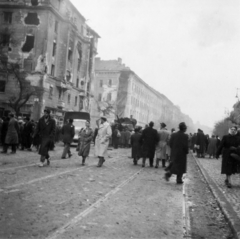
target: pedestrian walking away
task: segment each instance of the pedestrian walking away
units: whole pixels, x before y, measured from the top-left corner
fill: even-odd
[[[5,139],[5,143],[3,153],[7,153],[9,145],[10,147],[11,145],[12,149],[11,153],[15,154],[16,153],[16,149],[19,142],[18,136],[19,134],[19,127],[17,119],[14,118],[14,114],[12,113],[10,113],[9,116],[10,119],[8,123],[7,131]]]
[[[24,119],[25,123],[23,126],[22,135],[22,141],[21,150],[25,150],[23,149],[25,148],[30,151],[31,151],[32,139],[33,134],[33,130],[34,130],[32,122],[31,122],[29,117],[27,117]]]
[[[101,123],[99,127],[98,132],[95,143],[95,153],[98,158],[99,158],[98,167],[101,167],[105,161],[105,157],[107,156],[107,152],[109,144],[109,140],[112,134],[111,126],[110,125],[105,117],[101,117]]]
[[[155,168],[158,168],[159,166],[159,161],[162,161],[162,166],[164,169],[166,161],[167,157],[166,150],[167,152],[167,143],[169,139],[170,135],[170,133],[171,132],[167,131],[166,124],[164,123],[160,123],[160,130],[158,131],[158,135],[159,141],[156,147],[156,164]]]
[[[183,174],[186,173],[187,169],[187,156],[189,148],[188,145],[188,135],[184,132],[186,132],[187,128],[186,124],[183,122],[179,124],[179,131],[173,134],[172,135],[170,140],[171,154],[171,159],[172,163],[170,168],[169,169],[165,174],[165,179],[168,181],[172,174],[178,175],[176,180],[177,184],[181,184],[183,183],[182,178]]]
[[[85,165],[85,161],[89,154],[90,150],[91,143],[94,135],[94,133],[92,128],[90,128],[90,121],[86,120],[85,125],[86,127],[81,129],[78,136],[79,138],[79,148],[78,155],[82,157],[82,163],[83,167]]]
[[[114,149],[118,149],[119,141],[121,137],[121,134],[119,128],[118,130],[118,125],[116,125],[114,131],[113,129],[112,140]]]
[[[136,132],[131,136],[132,158],[133,158],[133,164],[136,165],[137,165],[138,160],[141,158],[141,145],[140,138],[141,140],[140,128],[138,127],[136,127],[134,131]]]
[[[197,157],[200,158],[204,158],[205,156],[206,142],[206,138],[202,130],[200,129],[198,129],[197,137],[196,137],[197,153]]]
[[[155,154],[155,149],[157,144],[159,140],[157,130],[155,129],[153,129],[154,124],[155,123],[151,122],[149,123],[149,127],[147,127],[143,130],[142,135],[140,141],[142,145],[142,167],[145,167],[146,158],[149,158],[149,163],[150,167],[153,167],[153,162]]]
[[[220,154],[222,154],[222,158],[221,173],[226,175],[225,183],[228,188],[232,188],[231,176],[234,174],[238,173],[239,162],[236,160],[234,158],[231,154],[236,152],[238,147],[240,146],[240,138],[237,133],[237,127],[234,126],[229,129],[229,134],[224,136],[223,137],[221,142],[220,145],[217,150],[216,157],[218,159]]]
[[[75,126],[73,124],[73,119],[69,118],[71,119],[68,119],[68,123],[63,126],[61,132],[63,136],[63,138],[62,140],[64,144],[64,147],[61,159],[66,159],[66,156],[68,153],[69,159],[72,155],[70,150],[70,146],[73,140],[75,133]]]
[[[216,140],[215,135],[212,135],[212,136],[209,140],[208,148],[207,152],[209,156],[209,158],[213,157],[214,158],[216,157],[217,145],[217,138]]]
[[[41,117],[37,125],[35,135],[39,134],[41,142],[39,152],[40,156],[41,154],[39,167],[43,167],[46,159],[47,162],[47,165],[50,165],[50,159],[49,152],[50,148],[54,141],[56,126],[56,122],[50,115],[50,111],[49,109],[45,109],[44,112],[44,116]]]

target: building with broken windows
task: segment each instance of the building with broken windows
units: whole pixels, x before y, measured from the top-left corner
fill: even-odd
[[[21,66],[28,74],[28,79],[33,86],[37,86],[43,89],[42,94],[38,96],[32,96],[28,101],[21,109],[21,114],[26,115],[30,115],[33,119],[38,120],[42,113],[44,108],[49,108],[56,119],[61,122],[65,111],[90,111],[90,103],[89,96],[91,92],[91,85],[94,80],[94,60],[97,53],[97,44],[99,35],[86,24],[86,20],[76,8],[72,4],[69,0],[17,0],[13,1],[5,0],[0,0],[0,41],[2,52],[7,56],[9,61],[19,61]],[[13,80],[8,77],[4,72],[0,72],[0,116],[8,112],[13,110],[8,105],[8,92],[17,87]]]
[[[95,109],[95,113],[92,114],[92,118],[99,118],[99,116],[105,114],[110,122],[114,122],[117,116],[121,118],[132,117],[137,120],[137,125],[144,126],[151,121],[155,122],[156,127],[159,127],[159,122],[165,122],[169,129],[173,127],[177,127],[180,122],[184,121],[192,132],[195,132],[195,128],[193,122],[190,117],[181,112],[180,108],[172,103],[167,97],[154,89],[145,82],[135,73],[128,67],[123,64],[121,59],[115,60],[102,60],[99,58],[95,58],[95,79],[94,86],[95,92],[94,96],[98,109]]]

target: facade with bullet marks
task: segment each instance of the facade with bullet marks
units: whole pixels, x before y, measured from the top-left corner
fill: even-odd
[[[23,115],[29,115],[36,120],[41,116],[44,108],[49,108],[59,123],[62,119],[65,111],[90,111],[91,103],[90,99],[91,86],[94,79],[94,60],[97,53],[97,44],[99,35],[86,24],[86,20],[76,8],[72,4],[69,0],[24,0],[8,1],[0,0],[0,44],[4,54],[7,55],[9,61],[14,61],[18,60],[25,71],[29,73],[28,78],[32,85],[43,87],[43,92],[41,96],[37,97],[32,97],[22,109],[21,111]],[[8,91],[14,88],[13,80],[7,79],[5,74],[0,72],[0,115],[12,110],[8,105]]]

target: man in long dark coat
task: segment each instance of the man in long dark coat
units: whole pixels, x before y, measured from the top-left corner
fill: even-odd
[[[39,151],[40,156],[41,154],[39,167],[43,167],[44,165],[45,160],[47,160],[47,165],[51,164],[50,163],[50,159],[49,152],[48,154],[51,145],[54,141],[56,126],[56,122],[50,115],[50,111],[49,109],[45,109],[44,112],[44,116],[40,118],[37,127],[35,134],[39,134],[39,135],[41,139],[41,143]]]
[[[69,119],[67,124],[65,124],[62,128],[62,132],[63,138],[62,140],[64,144],[64,148],[61,159],[65,159],[67,154],[68,154],[69,158],[72,156],[70,149],[70,146],[73,140],[75,133],[75,126],[73,124],[73,119]]]
[[[155,149],[157,144],[159,140],[157,130],[153,129],[154,123],[152,122],[150,122],[148,127],[143,130],[141,138],[142,150],[142,158],[143,156],[142,163],[142,167],[145,167],[145,164],[146,158],[149,158],[149,161],[150,167],[153,167],[153,162],[155,154]]]
[[[165,175],[165,179],[168,181],[172,174],[178,175],[177,176],[177,183],[179,184],[183,183],[182,178],[183,174],[186,173],[187,163],[187,156],[189,147],[188,146],[188,136],[189,135],[185,134],[187,128],[186,124],[183,122],[179,124],[179,131],[176,133],[172,134],[169,144],[170,144],[171,152],[171,159],[172,163],[170,168],[168,172]]]
[[[3,117],[3,122],[1,130],[1,140],[3,149],[4,150],[0,152],[3,153],[5,153],[5,146],[6,148],[5,140],[8,128],[8,124],[10,119],[8,118],[10,117]]]
[[[31,122],[30,123],[30,119],[31,118],[27,117],[23,120],[25,120],[25,123],[23,127],[22,134],[22,145],[21,149],[24,150],[24,148],[25,148],[30,151],[31,151],[32,140],[33,132],[33,126]]]

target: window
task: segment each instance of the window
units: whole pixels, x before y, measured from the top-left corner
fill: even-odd
[[[77,70],[80,71],[81,64],[81,60],[82,59],[78,58],[78,63]]]
[[[75,106],[77,106],[78,97],[76,95],[75,98]]]
[[[101,92],[98,96],[98,101],[101,101],[102,100],[102,96]]]
[[[53,94],[53,86],[50,86],[49,91],[49,98],[52,98]]]
[[[71,94],[68,94],[68,104],[70,104],[71,100]]]
[[[77,78],[76,85],[77,89],[79,86],[79,78]]]
[[[53,49],[52,56],[54,57],[56,54],[56,49],[57,45],[55,40],[53,43]]]
[[[80,70],[82,59],[82,43],[80,42],[78,42],[77,47],[79,57],[78,58],[78,65],[77,68],[79,72]]]
[[[6,12],[2,13],[4,14],[4,22],[10,24],[12,23],[12,12]]]
[[[70,71],[67,71],[66,79],[69,83],[71,79],[71,75]]]
[[[57,33],[58,31],[58,21],[55,21],[54,32]]]
[[[2,34],[1,37],[1,45],[4,46],[9,46],[10,40],[10,34]]]
[[[55,76],[55,65],[53,63],[51,66],[51,75],[54,76]]]
[[[68,53],[68,59],[71,63],[72,61],[72,50],[73,49],[69,48]]]
[[[0,81],[0,91],[1,93],[5,92],[5,88],[6,82],[1,80]]]
[[[40,23],[40,19],[39,21],[38,14],[36,13],[28,13],[28,14],[24,20],[25,24],[28,25],[39,25]]]
[[[100,80],[100,87],[103,87],[103,80]]]
[[[83,88],[84,85],[84,81],[80,81],[82,82],[80,83]]]
[[[111,101],[112,100],[112,96],[111,93],[108,93],[107,98],[108,101]]]
[[[79,96],[79,110],[81,111],[83,108],[83,97]]]
[[[113,86],[112,85],[112,80],[110,78],[108,82],[109,87]]]
[[[62,90],[63,89],[59,88],[59,99],[62,99]]]

